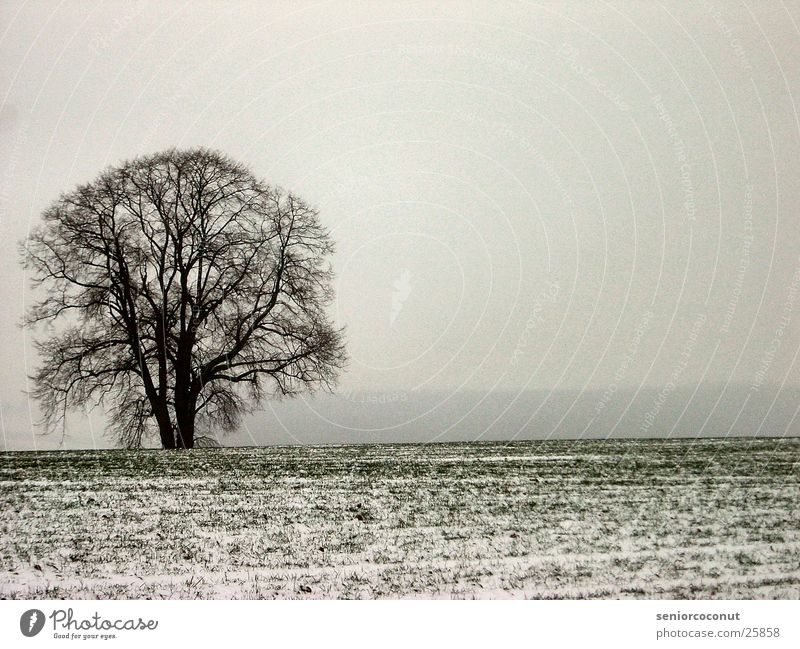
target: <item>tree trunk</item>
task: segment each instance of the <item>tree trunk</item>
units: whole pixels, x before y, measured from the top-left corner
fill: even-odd
[[[156,418],[159,428],[159,433],[163,449],[175,449],[175,436],[171,420],[166,406],[159,406],[156,412]]]
[[[192,328],[191,322],[187,322],[186,310],[188,303],[187,298],[186,278],[184,274],[181,278],[182,287],[181,318],[181,332],[176,356],[175,367],[174,407],[176,424],[175,431],[175,447],[179,449],[191,449],[194,445],[194,434],[196,397],[192,394],[192,377],[191,366],[195,332]]]
[[[174,435],[174,447],[180,449],[190,449],[194,447],[195,419],[195,406],[194,399],[190,398],[189,399],[176,401],[176,423]]]
[[[173,429],[171,422],[167,421],[166,426],[159,422],[159,430],[162,446],[165,449],[175,449],[175,437],[173,433]]]
[[[188,416],[181,417],[175,428],[175,448],[182,449],[190,449],[194,447],[194,414],[189,414]]]

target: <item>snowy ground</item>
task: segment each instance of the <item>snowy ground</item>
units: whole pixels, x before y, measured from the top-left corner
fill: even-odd
[[[541,442],[207,450],[187,452],[123,451],[0,454],[0,497],[4,513],[0,535],[0,598],[356,598],[395,597],[453,598],[530,597],[800,598],[800,440],[759,440]]]

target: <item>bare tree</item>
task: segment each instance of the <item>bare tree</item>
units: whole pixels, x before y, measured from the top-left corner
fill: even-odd
[[[44,222],[20,245],[23,262],[45,294],[26,313],[25,324],[48,323],[48,336],[35,343],[43,361],[33,377],[33,396],[42,402],[44,423],[49,429],[61,423],[68,409],[88,405],[106,405],[114,431],[123,445],[137,448],[157,433],[164,448],[190,448],[208,438],[201,431],[234,430],[242,414],[272,394],[293,395],[304,389],[331,388],[346,360],[342,331],[333,327],[324,310],[332,299],[330,257],[334,247],[315,210],[298,198],[258,181],[247,168],[214,151],[174,150],[129,161],[62,196],[43,213]]]

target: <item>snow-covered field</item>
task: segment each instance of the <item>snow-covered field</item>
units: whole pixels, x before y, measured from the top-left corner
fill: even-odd
[[[394,597],[454,598],[531,597],[800,598],[800,440],[758,440],[541,442],[264,448],[167,452],[87,451],[0,454],[0,496],[4,513],[0,535],[0,598],[357,598]]]

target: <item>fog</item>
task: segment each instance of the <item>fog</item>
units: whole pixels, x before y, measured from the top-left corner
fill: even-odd
[[[181,3],[163,2],[3,3],[0,14],[0,263],[2,300],[0,354],[2,449],[107,446],[101,412],[70,417],[64,435],[37,436],[37,406],[23,392],[37,359],[31,344],[37,333],[18,326],[32,293],[15,248],[54,198],[121,160],[171,147],[206,146],[224,151],[273,184],[290,189],[317,207],[337,243],[334,319],[346,328],[350,361],[335,394],[271,402],[225,443],[251,444],[585,437],[798,435],[800,323],[800,11],[796,3],[406,2]]]

